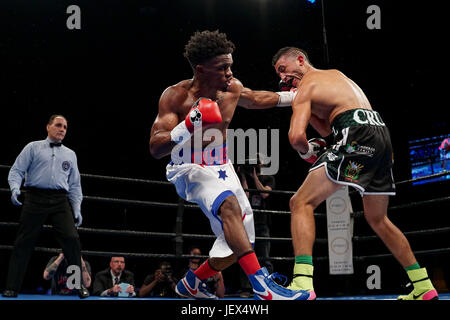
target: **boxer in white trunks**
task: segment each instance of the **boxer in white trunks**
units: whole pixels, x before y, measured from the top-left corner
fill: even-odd
[[[252,101],[247,101],[241,95],[250,92],[249,88],[245,90],[242,83],[234,77],[231,71],[234,44],[226,38],[224,33],[204,31],[195,33],[186,45],[184,55],[188,60],[194,72],[194,77],[169,87],[162,93],[159,103],[159,111],[151,130],[150,149],[152,156],[158,159],[171,154],[171,160],[167,166],[166,177],[175,185],[178,195],[188,201],[198,204],[210,221],[211,227],[217,238],[209,254],[210,258],[195,271],[190,271],[177,285],[176,290],[179,295],[201,299],[214,299],[218,298],[207,291],[203,281],[237,261],[247,275],[255,293],[255,299],[307,300],[310,294],[304,290],[291,290],[276,284],[265,268],[261,268],[252,246],[255,239],[252,209],[232,165],[227,157],[226,140],[226,131],[239,101],[246,107],[264,108],[279,105],[290,105],[292,98],[281,93],[269,92],[262,92],[258,101],[252,95]],[[214,140],[206,136],[214,134]],[[200,136],[200,143],[195,143]]]

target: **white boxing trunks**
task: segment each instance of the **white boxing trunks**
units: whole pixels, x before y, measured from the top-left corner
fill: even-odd
[[[201,209],[210,221],[211,229],[217,238],[214,243],[209,253],[209,256],[218,258],[230,256],[233,252],[229,247],[225,239],[219,209],[224,200],[230,196],[236,196],[241,209],[243,223],[249,239],[253,246],[255,239],[253,212],[251,206],[232,164],[228,159],[224,159],[224,164],[213,165],[190,163],[175,164],[169,163],[166,168],[166,176],[169,182],[173,183],[179,196],[187,201],[198,204]]]

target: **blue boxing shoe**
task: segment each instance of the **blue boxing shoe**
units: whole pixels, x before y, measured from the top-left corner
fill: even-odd
[[[268,270],[264,267],[257,271],[254,275],[249,275],[249,279],[255,293],[254,298],[256,300],[308,300],[310,293],[305,290],[294,290],[288,289],[277,284],[274,280],[276,274],[269,275]]]
[[[177,294],[183,297],[188,298],[192,298],[206,300],[218,300],[218,297],[208,291],[205,283],[200,279],[196,276],[192,270],[189,270],[184,278],[179,281],[176,286],[175,290]]]

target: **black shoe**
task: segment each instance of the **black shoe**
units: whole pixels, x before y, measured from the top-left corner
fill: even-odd
[[[89,297],[90,294],[89,293],[88,289],[83,285],[82,284],[80,289],[78,289],[78,295],[80,299],[83,299]]]
[[[2,294],[3,297],[10,298],[16,298],[18,295],[19,294],[15,291],[11,290],[4,290]]]

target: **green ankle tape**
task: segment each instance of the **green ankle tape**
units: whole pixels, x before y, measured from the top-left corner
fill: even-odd
[[[410,266],[406,267],[405,268],[406,271],[417,270],[415,269],[420,269],[420,267],[417,261],[416,263]]]
[[[298,255],[300,256],[295,256],[295,263],[298,264],[306,264],[313,265],[312,256],[308,255]]]

